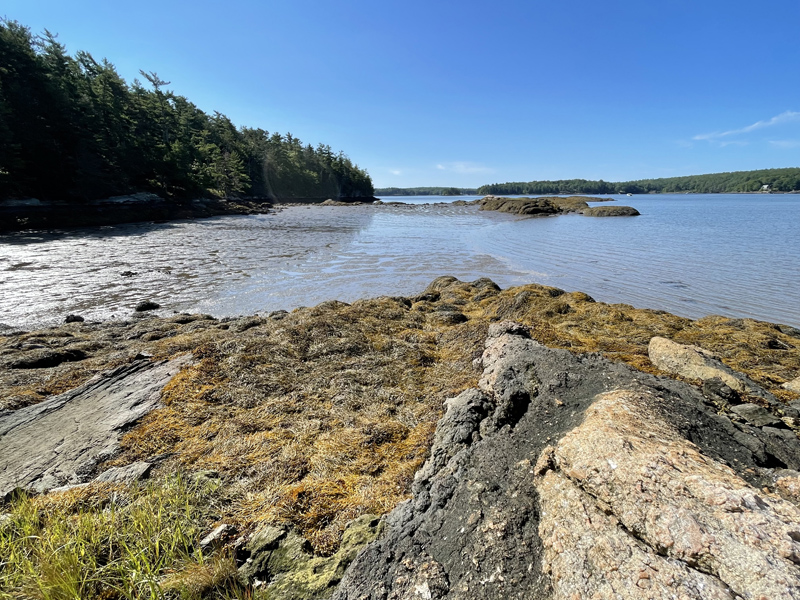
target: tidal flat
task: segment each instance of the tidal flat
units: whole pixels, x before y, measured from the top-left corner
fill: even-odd
[[[576,215],[531,218],[445,203],[368,206],[291,206],[271,214],[53,231],[30,231],[0,236],[0,325],[29,328],[58,324],[71,312],[95,321],[128,318],[137,304],[148,299],[161,305],[161,317],[177,312],[204,313],[225,317],[313,305],[331,299],[349,302],[378,295],[405,295],[424,288],[434,277],[448,274],[468,281],[488,276],[504,288],[533,282],[586,293],[601,301],[664,310],[693,319],[712,314],[769,321],[800,327],[800,249],[795,242],[795,225],[800,219],[800,198],[790,195],[722,194],[619,197],[601,205],[632,204],[642,214],[634,218],[594,219]],[[386,198],[408,202],[452,201],[453,198]]]

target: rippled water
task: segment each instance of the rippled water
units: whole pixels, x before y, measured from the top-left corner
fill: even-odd
[[[487,275],[503,287],[532,282],[588,292],[598,300],[666,310],[693,318],[712,313],[761,319],[800,326],[800,245],[796,241],[800,215],[800,197],[785,195],[664,195],[621,198],[619,202],[637,207],[643,215],[635,218],[589,218],[575,215],[541,218],[521,218],[501,213],[479,212],[475,206],[427,204],[343,207],[294,206],[269,215],[229,217],[158,224],[147,223],[55,232],[26,232],[0,236],[0,322],[20,328],[59,322],[70,312],[94,319],[129,316],[137,303],[148,298],[162,304],[161,314],[193,310],[224,316],[315,304],[326,299],[352,300],[386,294],[414,295],[438,275],[449,274],[468,281]]]

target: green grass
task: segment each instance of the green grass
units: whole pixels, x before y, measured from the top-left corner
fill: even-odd
[[[174,476],[159,483],[133,486],[95,486],[37,497],[21,494],[7,505],[0,530],[0,599],[18,599],[65,600],[91,598],[124,599],[197,598],[202,597],[245,597],[234,579],[235,567],[232,558],[205,554],[197,547],[198,537],[208,529],[215,490],[208,483],[199,486],[180,476]],[[205,593],[215,587],[214,596]]]

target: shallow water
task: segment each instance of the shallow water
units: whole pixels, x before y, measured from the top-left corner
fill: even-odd
[[[661,195],[619,197],[618,203],[636,206],[643,216],[632,218],[589,218],[576,215],[526,219],[447,203],[457,198],[410,198],[417,204],[343,207],[293,206],[269,215],[227,217],[162,224],[147,223],[53,232],[24,232],[0,236],[0,322],[16,327],[31,327],[60,322],[70,312],[92,319],[128,317],[137,303],[148,298],[162,304],[161,314],[199,311],[224,316],[293,308],[335,298],[346,301],[381,295],[412,295],[420,292],[434,277],[448,273],[466,281],[488,276],[503,287],[533,282],[587,292],[598,300],[666,310],[689,317],[718,314],[759,319],[800,326],[800,245],[796,241],[800,215],[800,197],[793,195]],[[418,204],[426,199],[445,203]]]

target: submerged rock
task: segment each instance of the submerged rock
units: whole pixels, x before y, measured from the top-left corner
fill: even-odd
[[[468,390],[446,403],[447,411],[438,425],[430,457],[415,478],[412,499],[400,505],[386,518],[386,533],[364,549],[348,570],[333,597],[337,600],[401,598],[528,598],[532,599],[623,598],[800,598],[800,508],[763,486],[770,486],[788,496],[800,489],[791,475],[773,478],[773,466],[800,468],[800,443],[792,431],[736,425],[714,409],[695,386],[646,374],[595,355],[575,355],[563,350],[549,349],[528,338],[525,328],[502,322],[491,326],[481,362],[484,369],[478,389]],[[767,450],[775,431],[780,431],[787,451],[780,461]]]

